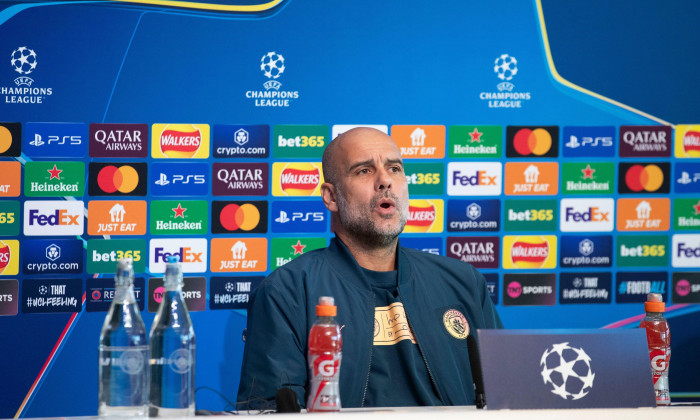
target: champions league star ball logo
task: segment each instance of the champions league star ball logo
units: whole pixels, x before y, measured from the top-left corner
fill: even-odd
[[[499,79],[505,81],[497,85],[498,91],[512,91],[514,87],[513,83],[509,83],[518,72],[517,63],[517,59],[507,54],[501,54],[494,62],[494,71]]]
[[[261,59],[261,63],[260,68],[264,75],[269,79],[277,79],[285,71],[284,56],[273,51],[264,55]],[[272,89],[279,90],[281,83],[274,80],[270,80],[264,84],[266,90]]]
[[[595,375],[592,371],[590,363],[591,359],[582,348],[576,348],[569,346],[568,342],[554,344],[543,353],[540,364],[542,368],[541,374],[546,385],[550,385],[551,392],[566,400],[577,400],[586,396],[592,388]]]
[[[32,50],[24,46],[22,46],[12,52],[11,57],[11,64],[15,71],[22,75],[26,75],[31,73],[35,69],[37,65],[37,57],[36,53]]]

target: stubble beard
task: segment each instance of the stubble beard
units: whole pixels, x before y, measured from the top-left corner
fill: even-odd
[[[342,191],[336,187],[338,206],[338,216],[341,223],[347,232],[356,240],[366,246],[372,248],[380,248],[389,246],[394,244],[399,235],[403,230],[407,221],[407,209],[403,209],[404,203],[399,200],[398,197],[389,191],[375,196],[370,202],[369,207],[353,206],[346,200]],[[373,218],[374,209],[379,201],[384,198],[389,198],[393,200],[397,209],[399,221],[398,226],[394,227],[390,226],[382,227],[377,225]],[[390,219],[397,216],[393,215],[380,216],[384,219]]]

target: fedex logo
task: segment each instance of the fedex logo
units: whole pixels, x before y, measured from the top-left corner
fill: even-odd
[[[203,238],[184,238],[180,239],[151,239],[149,256],[150,254],[149,268],[152,273],[163,273],[165,270],[165,264],[169,256],[177,256],[182,265],[183,272],[194,273],[205,272],[207,268],[207,240]]]
[[[461,196],[484,195],[488,196],[501,194],[502,165],[500,162],[453,162],[448,164],[447,190],[448,195]]]
[[[672,238],[672,250],[673,248],[672,263],[672,267],[700,267],[700,234],[675,234]]]
[[[560,214],[563,216],[560,221],[560,225],[561,231],[566,232],[612,231],[614,224],[614,199],[563,199],[561,202]]]
[[[82,235],[84,231],[84,214],[85,210],[83,201],[64,201],[26,201],[24,211],[24,234],[28,236],[59,236]]]

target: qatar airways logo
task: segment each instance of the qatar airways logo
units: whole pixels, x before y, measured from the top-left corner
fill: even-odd
[[[561,231],[566,232],[612,231],[614,227],[614,199],[587,199],[562,199],[560,206],[560,225]]]
[[[452,162],[448,164],[447,190],[448,195],[459,196],[472,196],[476,195],[487,196],[500,195],[502,187],[502,164],[499,162]]]

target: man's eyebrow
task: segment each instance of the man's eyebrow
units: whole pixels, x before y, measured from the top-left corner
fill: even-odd
[[[400,159],[387,159],[386,162],[386,164],[400,164],[402,167],[403,165],[403,161]]]
[[[372,159],[369,159],[364,161],[358,162],[352,165],[348,168],[348,172],[352,172],[354,169],[362,166],[366,166],[374,164]]]

